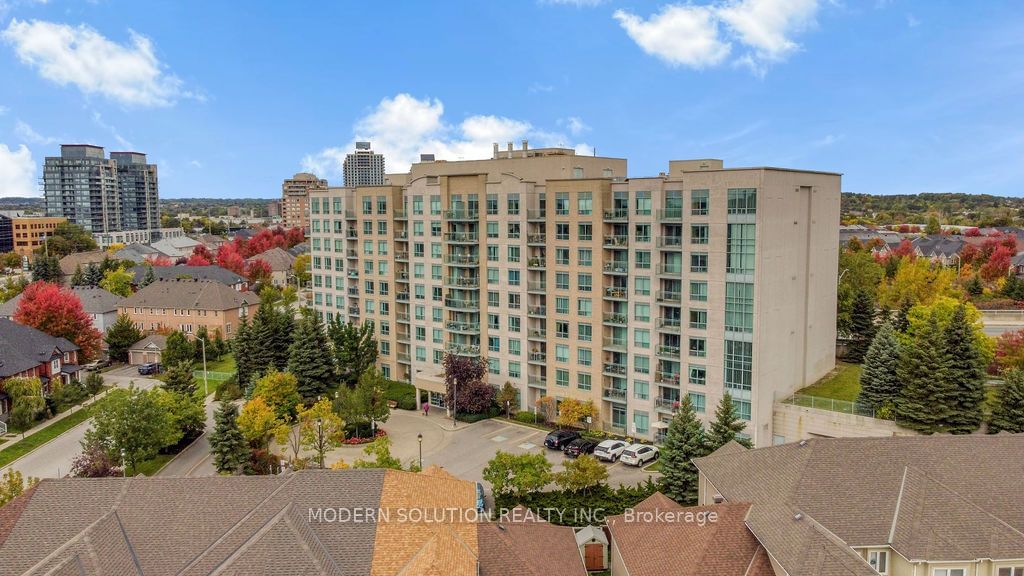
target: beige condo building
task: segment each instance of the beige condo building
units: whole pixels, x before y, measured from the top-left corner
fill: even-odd
[[[309,227],[309,211],[308,207],[309,193],[314,190],[325,190],[328,184],[326,180],[317,178],[314,174],[306,173],[297,173],[292,178],[284,180],[282,184],[282,198],[279,209],[283,225],[288,228],[296,227],[305,228]]]
[[[671,161],[668,172],[649,178],[627,178],[625,159],[579,156],[568,148],[529,149],[525,141],[521,150],[494,151],[492,159],[414,163],[407,175],[388,175],[391,185],[310,191],[313,305],[325,318],[374,322],[380,346],[380,365],[389,377],[409,381],[443,407],[442,359],[445,352],[487,357],[491,384],[513,383],[520,391],[520,409],[531,410],[541,396],[590,400],[600,407],[600,428],[658,441],[683,394],[688,394],[706,421],[725,392],[731,393],[756,445],[772,444],[772,403],[823,376],[834,366],[836,283],[840,174],[772,168],[725,168],[721,160]]]

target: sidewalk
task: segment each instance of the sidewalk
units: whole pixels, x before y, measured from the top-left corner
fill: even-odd
[[[78,413],[82,409],[105,397],[116,386],[111,386],[99,394],[87,399],[50,419],[44,421],[30,429],[18,434],[18,436],[7,441],[0,445],[0,452],[12,446],[22,440],[60,421],[74,413]]]

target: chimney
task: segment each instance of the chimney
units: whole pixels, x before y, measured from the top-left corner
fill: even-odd
[[[528,156],[528,140],[524,139],[522,141],[522,154],[523,158],[529,157]]]
[[[512,141],[507,141],[507,146],[508,158],[512,158],[513,156],[513,152],[514,150]]]
[[[496,141],[493,144],[493,158],[497,159],[499,154],[499,145]]]

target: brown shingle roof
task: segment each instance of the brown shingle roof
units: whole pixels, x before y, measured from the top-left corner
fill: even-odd
[[[480,576],[501,576],[512,574],[528,576],[585,576],[587,572],[578,548],[573,529],[566,526],[559,526],[543,522],[487,522],[478,524],[477,530],[480,553]]]
[[[252,256],[245,261],[249,263],[256,260],[261,260],[265,262],[270,266],[271,270],[276,272],[285,271],[290,271],[295,260],[295,257],[287,251],[278,247],[274,247],[262,253]]]
[[[239,308],[244,304],[251,306],[259,305],[260,299],[256,294],[248,292],[239,292],[230,287],[219,282],[204,280],[169,280],[154,282],[125,299],[121,304],[122,308],[144,307],[148,308],[216,310],[221,311]]]
[[[59,265],[63,274],[67,276],[73,275],[77,267],[81,266],[84,271],[87,266],[92,263],[99,264],[110,255],[105,250],[94,250],[69,254],[63,257],[59,261]]]

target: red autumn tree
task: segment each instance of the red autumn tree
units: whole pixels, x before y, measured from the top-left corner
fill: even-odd
[[[1000,245],[995,250],[984,265],[980,267],[979,273],[983,279],[989,281],[993,281],[1001,277],[1005,278],[1008,274],[1014,252],[1005,246]]]
[[[994,363],[989,369],[990,373],[997,374],[1005,370],[1013,368],[1024,368],[1024,330],[1003,333],[996,339],[996,343]]]
[[[238,250],[237,243],[226,243],[218,249],[216,261],[218,265],[233,272],[240,275],[244,275],[245,269],[245,264],[244,259]]]
[[[92,318],[84,311],[80,299],[71,291],[55,284],[40,281],[31,284],[25,288],[14,315],[14,320],[19,323],[36,328],[54,337],[62,337],[74,343],[81,349],[79,361],[84,362],[97,357],[100,351],[102,334],[92,326]]]
[[[208,265],[215,261],[215,255],[204,245],[199,243],[194,249],[190,259],[193,257],[206,261]],[[205,265],[203,264],[190,264],[188,265]]]
[[[486,380],[487,368],[486,360],[480,357],[462,356],[446,353],[443,358],[444,375],[446,386],[446,406],[456,406],[459,413],[483,413],[493,404],[496,391]]]
[[[964,236],[969,237],[980,237],[981,235],[980,230],[976,227],[967,228],[964,232]]]
[[[206,258],[200,254],[193,253],[193,255],[188,258],[185,265],[194,266],[207,266],[211,265],[211,261]]]
[[[900,224],[897,229],[899,233],[909,233],[910,231],[910,226],[906,224]]]
[[[913,243],[908,239],[903,239],[897,247],[893,252],[894,255],[901,258],[904,257],[913,257],[915,253]]]
[[[151,255],[146,257],[145,260],[154,266],[166,267],[175,265],[174,263],[168,256],[160,254],[162,255],[153,256]]]
[[[299,227],[294,227],[287,230],[285,234],[288,247],[290,248],[305,241],[305,238],[303,229]]]
[[[270,265],[266,262],[260,259],[256,259],[249,262],[246,266],[245,271],[245,275],[251,283],[266,281],[270,279],[272,271]]]
[[[963,264],[972,264],[980,255],[980,250],[972,244],[967,244],[961,249],[960,254],[961,260]]]

